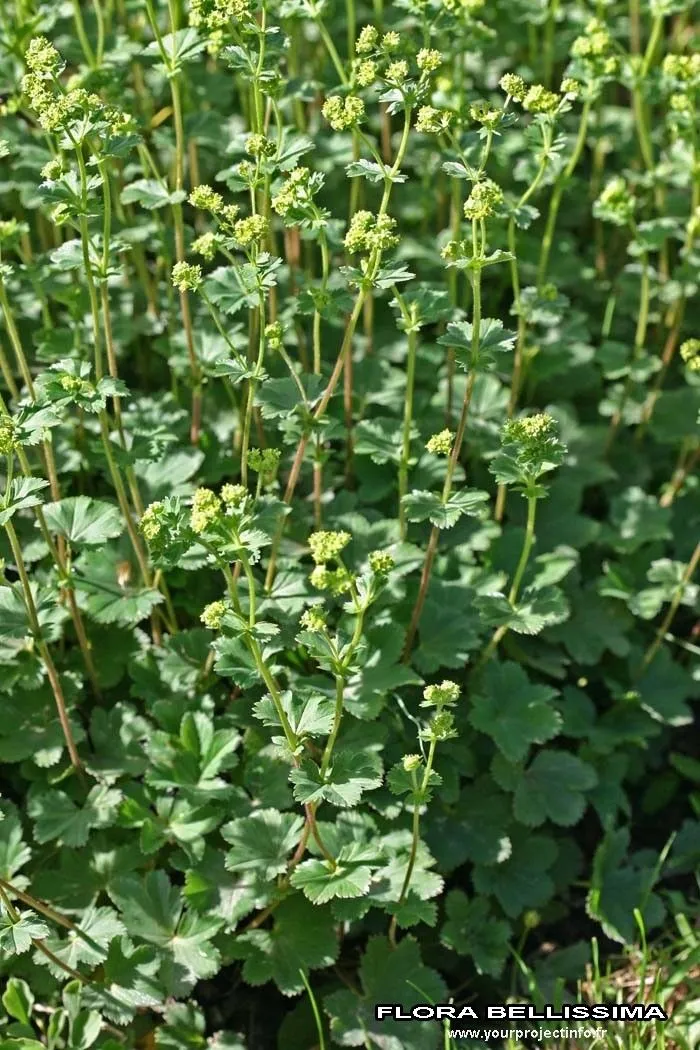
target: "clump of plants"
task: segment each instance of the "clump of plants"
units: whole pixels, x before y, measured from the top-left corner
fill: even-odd
[[[647,938],[683,931],[700,853],[700,758],[691,728],[700,686],[698,635],[700,339],[695,302],[700,274],[700,170],[697,151],[700,78],[693,4],[670,0],[560,4],[557,0],[158,0],[19,1],[0,12],[0,423],[3,559],[0,583],[0,958],[3,1050],[219,1047],[228,1050],[457,1047],[439,1022],[376,1019],[376,1003],[474,1003],[577,994],[607,951],[647,959]]]

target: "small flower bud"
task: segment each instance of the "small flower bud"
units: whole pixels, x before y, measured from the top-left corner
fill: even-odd
[[[248,137],[245,146],[246,152],[250,155],[256,157],[269,157],[274,155],[276,151],[276,147],[275,143],[262,134],[253,134]]]
[[[578,98],[582,89],[580,82],[571,77],[563,78],[560,88],[561,93],[571,98]]]
[[[373,25],[365,25],[361,31],[356,42],[355,49],[358,54],[367,54],[374,50],[377,46],[379,36],[378,31]]]
[[[61,64],[61,59],[58,52],[45,36],[38,36],[31,40],[25,54],[25,61],[28,69],[35,73],[40,73],[53,75],[57,73]]]
[[[404,770],[409,773],[414,772],[422,765],[422,759],[420,755],[416,754],[408,754],[402,757],[402,765]]]
[[[194,254],[199,255],[207,261],[211,261],[215,255],[218,245],[217,235],[212,232],[208,232],[195,239],[190,248]]]
[[[419,109],[415,125],[416,129],[419,133],[430,134],[438,134],[447,131],[450,125],[453,116],[451,112],[444,110],[439,110],[431,106],[424,106]]]
[[[200,615],[200,621],[208,628],[212,630],[219,630],[221,626],[222,620],[227,610],[226,602],[219,600],[208,604]]]
[[[326,621],[323,611],[317,606],[307,610],[303,613],[300,621],[302,628],[312,633],[321,633],[326,627]]]
[[[478,101],[471,105],[469,110],[471,118],[485,127],[489,129],[494,129],[499,122],[502,116],[502,110],[483,101]]]
[[[509,96],[513,98],[517,101],[522,102],[527,93],[527,87],[522,77],[516,74],[509,73],[503,75],[499,83],[502,90]]]
[[[268,448],[264,449],[250,449],[247,457],[248,467],[260,475],[263,484],[271,484],[275,479],[281,456],[281,450],[274,448]]]
[[[172,284],[182,292],[189,290],[195,290],[202,284],[202,272],[200,264],[191,264],[181,261],[174,265],[172,271]]]
[[[365,108],[363,100],[356,96],[349,95],[344,98],[337,96],[332,96],[327,99],[322,108],[323,115],[335,131],[341,131],[356,126],[364,116]]]
[[[386,70],[385,77],[388,82],[399,85],[405,81],[408,75],[408,65],[406,61],[402,60],[398,60],[390,63]]]
[[[696,338],[692,338],[685,341],[680,348],[680,354],[682,359],[691,371],[700,371],[700,339]]]
[[[448,428],[432,436],[426,444],[427,451],[434,455],[447,456],[451,455],[454,435]]]
[[[189,203],[193,206],[200,209],[209,211],[215,214],[221,211],[223,204],[223,199],[221,195],[212,189],[209,185],[204,184],[198,186],[193,189],[189,196]]]
[[[367,87],[375,82],[377,75],[377,66],[375,62],[368,59],[359,61],[354,71],[354,77],[357,84],[361,87]]]
[[[432,73],[443,63],[443,55],[437,49],[422,48],[418,53],[416,57],[417,64],[420,71],[426,73]]]
[[[370,569],[376,574],[382,576],[386,576],[395,566],[395,560],[389,552],[378,550],[370,553],[369,558]]]
[[[484,179],[474,185],[464,207],[464,213],[466,218],[473,220],[485,219],[493,215],[495,209],[504,199],[502,190],[491,179]]]
[[[147,541],[149,542],[155,539],[160,533],[162,526],[162,520],[164,509],[164,505],[160,500],[152,503],[146,509],[139,523],[140,530]]]
[[[274,322],[266,326],[264,330],[264,334],[267,346],[274,351],[279,350],[283,344],[283,337],[284,331],[281,322]]]
[[[218,517],[221,510],[221,501],[212,490],[205,488],[198,488],[194,494],[190,519],[191,528],[195,533],[200,534],[206,530]]]
[[[15,424],[13,420],[10,416],[3,416],[0,419],[0,455],[7,456],[14,452],[19,446],[15,431]]]
[[[533,85],[527,92],[522,102],[523,108],[534,114],[552,114],[557,110],[560,101],[559,97],[556,93],[549,91],[542,85]]]
[[[593,213],[595,217],[618,226],[627,226],[634,216],[636,201],[623,177],[616,176],[609,181],[593,205]]]
[[[343,531],[316,531],[309,536],[308,543],[313,559],[317,565],[322,565],[336,558],[341,553],[351,540],[350,533]]]
[[[220,497],[227,508],[239,509],[248,496],[248,492],[244,485],[237,484],[226,484],[221,488]]]
[[[241,247],[246,248],[257,242],[261,241],[267,234],[269,227],[269,222],[263,215],[253,215],[244,219],[238,220],[235,224],[233,230],[233,237]]]
[[[461,692],[460,688],[455,682],[446,679],[440,684],[435,684],[427,686],[423,692],[424,700],[420,706],[434,706],[441,707],[455,703],[459,698]]]

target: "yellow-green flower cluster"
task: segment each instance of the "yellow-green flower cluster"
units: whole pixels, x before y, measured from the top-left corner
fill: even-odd
[[[367,25],[362,28],[357,39],[355,47],[356,53],[361,55],[368,54],[376,49],[379,41],[379,33],[375,26]]]
[[[692,338],[687,340],[681,345],[680,350],[681,357],[689,369],[694,372],[700,372],[700,339],[696,338]]]
[[[395,560],[391,554],[387,551],[376,550],[370,553],[369,558],[369,564],[371,569],[376,575],[385,576],[389,574],[395,566]]]
[[[16,431],[15,424],[11,417],[7,416],[0,417],[0,455],[8,456],[20,446],[16,436]]]
[[[590,20],[585,26],[584,33],[575,39],[570,50],[572,58],[579,60],[584,71],[589,79],[595,79],[601,77],[614,76],[619,68],[619,59],[615,52],[613,39],[608,29],[603,22],[595,18]]]
[[[239,509],[247,498],[248,492],[244,486],[239,484],[226,484],[221,488],[220,497],[227,509]]]
[[[364,115],[365,107],[362,99],[354,95],[349,95],[344,98],[340,96],[332,96],[327,99],[322,108],[323,115],[333,129],[337,131],[341,131],[356,126]]]
[[[272,199],[272,208],[282,217],[286,216],[291,209],[302,207],[310,202],[311,198],[309,183],[311,173],[307,167],[298,167],[291,172],[279,191]]]
[[[667,79],[672,80],[684,85],[688,85],[700,78],[700,52],[696,52],[690,55],[668,54],[664,59],[662,65],[662,73]]]
[[[277,148],[274,142],[261,134],[251,134],[246,141],[245,148],[247,153],[254,157],[265,157],[269,158],[275,154]]]
[[[428,48],[421,48],[416,57],[417,66],[421,72],[429,74],[437,70],[443,61],[443,56],[439,50]]]
[[[55,181],[64,174],[64,166],[62,157],[57,157],[47,162],[41,169],[41,177],[47,181]]]
[[[64,391],[69,394],[74,396],[79,395],[88,395],[94,392],[93,384],[88,380],[66,373],[65,373],[59,377],[59,384]]]
[[[27,96],[31,107],[36,111],[39,123],[44,131],[55,132],[88,113],[95,114],[103,110],[103,103],[99,96],[89,93],[82,88],[76,88],[63,94],[55,94],[47,85],[41,74],[29,73],[22,80],[23,91]]]
[[[533,85],[527,91],[522,103],[524,109],[534,114],[553,114],[559,106],[560,102],[559,96],[554,92],[548,90],[542,85]]]
[[[222,599],[208,604],[202,612],[200,616],[200,621],[208,628],[212,630],[219,630],[221,626],[223,618],[227,611],[227,605]]]
[[[502,110],[484,101],[477,101],[470,106],[469,114],[472,119],[483,126],[489,129],[494,129],[500,121],[502,114]]]
[[[318,607],[314,607],[307,610],[303,613],[300,621],[302,628],[312,633],[319,633],[326,629],[326,620],[322,609]]]
[[[443,707],[455,703],[459,698],[461,692],[460,688],[455,682],[445,679],[442,683],[430,685],[425,688],[423,692],[424,699],[420,706],[432,706]]]
[[[508,96],[513,98],[517,101],[522,102],[527,94],[527,87],[522,77],[516,74],[508,73],[502,76],[499,82],[500,87]]]
[[[222,196],[205,183],[194,188],[189,196],[189,203],[195,207],[204,210],[217,214],[222,210],[224,202]]]
[[[419,133],[430,134],[439,134],[448,130],[451,123],[453,114],[445,110],[440,110],[432,106],[422,106],[418,112],[415,127]]]
[[[310,583],[319,590],[327,591],[334,596],[339,596],[351,590],[353,585],[353,577],[347,569],[341,566],[335,570],[329,570],[326,565],[317,565],[309,576]]]
[[[221,29],[227,26],[231,21],[240,21],[251,18],[253,5],[251,0],[191,0],[190,5],[189,21],[191,26],[196,27],[203,26],[211,30]]]
[[[234,239],[242,248],[246,248],[258,243],[267,235],[269,228],[269,222],[263,215],[253,215],[246,218],[238,220],[234,225],[233,230],[233,235]]]
[[[25,53],[25,62],[28,69],[33,73],[39,74],[54,75],[58,72],[62,64],[61,58],[58,52],[45,36],[38,36],[31,40]]]
[[[247,458],[248,466],[254,471],[260,475],[263,484],[270,484],[275,479],[277,472],[281,456],[281,450],[274,448],[261,449],[255,448],[249,450]]]
[[[509,420],[503,428],[504,439],[508,442],[515,442],[525,445],[538,445],[556,435],[557,424],[553,417],[547,413],[538,413],[530,416]]]
[[[474,185],[464,206],[464,214],[467,219],[474,220],[480,220],[490,217],[504,198],[503,192],[497,184],[489,179],[484,179]]]
[[[560,90],[562,94],[567,96],[572,99],[578,98],[581,93],[582,87],[579,81],[571,77],[565,77],[561,83]]]
[[[184,261],[174,264],[171,277],[173,285],[182,292],[190,290],[195,290],[202,284],[202,270],[200,264],[190,264]]]
[[[216,521],[221,511],[222,505],[221,499],[209,488],[198,488],[194,494],[190,518],[190,526],[195,533],[200,534]]]
[[[395,234],[396,220],[386,215],[374,215],[371,211],[361,210],[354,214],[344,240],[345,246],[349,253],[370,252],[376,250],[386,250],[398,244],[399,239]]]
[[[353,78],[359,87],[367,87],[374,83],[377,77],[377,66],[376,62],[370,59],[362,59],[355,62],[353,69]]]
[[[150,504],[146,509],[139,523],[140,530],[147,541],[152,541],[159,535],[162,527],[162,519],[164,511],[164,505],[161,501],[157,501]]]
[[[316,531],[309,536],[308,543],[314,562],[318,565],[324,565],[328,562],[334,560],[343,551],[350,541],[351,537],[347,531]]]
[[[385,74],[385,79],[390,83],[397,85],[403,84],[408,75],[408,63],[404,60],[397,60],[391,62],[387,67]]]
[[[414,772],[422,765],[422,757],[418,754],[408,754],[402,757],[402,763],[404,771],[409,773]]]
[[[452,450],[454,434],[449,429],[445,429],[440,432],[432,435],[426,444],[426,450],[432,454],[444,456],[449,456]]]
[[[196,238],[191,245],[192,252],[208,261],[212,260],[218,248],[218,239],[215,233],[209,231]]]
[[[266,344],[271,350],[276,351],[282,349],[284,330],[282,325],[278,320],[266,326],[264,330],[264,335]]]
[[[217,217],[220,224],[232,231],[240,213],[240,207],[235,204],[229,204],[224,206],[220,213]]]
[[[623,177],[617,176],[609,181],[593,205],[593,212],[594,216],[618,226],[625,226],[633,219],[635,208],[635,199]]]
[[[0,243],[7,243],[13,241],[23,232],[27,232],[28,228],[24,223],[20,224],[16,218],[0,221]]]

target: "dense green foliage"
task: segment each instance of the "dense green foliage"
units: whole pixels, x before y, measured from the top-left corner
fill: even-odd
[[[595,935],[607,954],[678,927],[677,985],[699,951],[687,920],[700,853],[700,760],[690,704],[700,695],[695,571],[700,555],[700,332],[692,326],[700,268],[700,172],[697,148],[700,73],[691,2],[511,0],[113,0],[6,0],[0,6],[0,330],[3,578],[0,587],[0,953],[2,1049],[344,1047],[421,1050],[458,1045],[439,1024],[376,1021],[375,1002],[465,1002],[575,994]],[[692,1046],[680,1006],[674,1045]]]

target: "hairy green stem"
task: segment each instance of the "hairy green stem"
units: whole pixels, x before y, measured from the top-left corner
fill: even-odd
[[[521,553],[508,596],[508,601],[511,607],[515,607],[523,577],[527,567],[535,538],[535,527],[537,500],[537,496],[528,496],[528,503],[526,529]],[[507,625],[497,628],[476,666],[477,669],[481,668],[493,655],[500,642],[505,636],[509,629]]]

